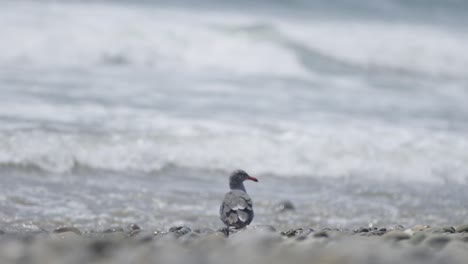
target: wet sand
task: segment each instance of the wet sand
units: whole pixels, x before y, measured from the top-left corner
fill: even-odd
[[[326,228],[318,230],[311,228],[294,228],[287,230],[277,230],[272,226],[251,226],[246,229],[228,234],[226,230],[192,229],[187,226],[178,226],[165,230],[146,230],[134,224],[124,228],[116,227],[98,231],[85,231],[70,227],[59,227],[52,231],[17,233],[0,232],[0,263],[111,263],[274,263],[326,263],[343,264],[354,263],[358,264],[399,263],[465,263],[468,258],[468,225],[453,227],[430,227],[422,225],[406,228],[401,226],[387,227],[364,227],[354,230]]]

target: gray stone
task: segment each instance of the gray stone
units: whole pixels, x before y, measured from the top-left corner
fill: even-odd
[[[358,233],[366,233],[370,231],[369,228],[361,227],[353,232]]]
[[[329,237],[329,235],[327,231],[323,230],[315,233],[314,234],[313,236],[319,238],[317,237],[321,237],[325,238]]]
[[[426,231],[428,231],[434,233],[455,233],[456,231],[454,227],[434,227],[436,228],[431,228]]]
[[[313,229],[306,228],[306,229],[301,228],[297,228],[295,229],[291,229],[287,231],[281,232],[280,234],[287,237],[295,237],[301,235],[307,235],[312,232],[313,232]]]
[[[124,232],[124,229],[120,227],[115,227],[113,228],[109,228],[103,231],[103,233],[113,233],[120,232]]]
[[[416,225],[411,228],[411,229],[413,232],[424,231],[428,230],[431,227],[427,225]]]
[[[395,230],[393,231],[391,231],[383,235],[383,238],[387,240],[397,241],[409,239],[412,237],[410,235],[404,232]]]
[[[451,240],[451,238],[445,235],[436,235],[438,236],[433,236],[428,238],[425,243],[426,244],[431,247],[440,249],[447,245]]]
[[[136,224],[133,223],[128,225],[128,229],[131,231],[140,230],[142,230],[141,227]]]
[[[129,225],[128,224],[127,228],[129,236],[134,236],[141,232],[142,230],[137,224],[133,224],[133,223]]]
[[[427,234],[423,232],[416,232],[411,238],[409,241],[411,244],[416,245],[420,244],[427,236]]]
[[[53,233],[61,233],[70,232],[74,233],[78,235],[82,235],[82,233],[78,228],[72,227],[59,227],[55,229],[54,229]]]
[[[185,226],[178,226],[176,227],[171,227],[169,230],[169,232],[174,234],[177,238],[185,235],[191,233],[191,229],[189,227]]]
[[[464,232],[468,232],[468,224],[465,224],[458,226],[455,228],[456,232],[460,233]]]

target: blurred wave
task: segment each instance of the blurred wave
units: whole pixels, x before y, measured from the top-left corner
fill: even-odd
[[[429,182],[466,182],[467,176],[464,167],[468,158],[465,150],[468,144],[464,134],[435,133],[422,130],[409,132],[404,129],[388,127],[361,127],[357,125],[353,127],[327,126],[313,127],[282,125],[265,127],[257,126],[228,126],[218,123],[185,121],[175,122],[161,119],[154,122],[150,133],[121,132],[85,133],[33,130],[28,130],[0,133],[0,166],[5,169],[11,167],[36,169],[56,173],[66,173],[82,168],[119,172],[124,174],[128,171],[143,173],[150,173],[161,170],[169,166],[174,166],[197,169],[229,171],[238,167],[260,174],[268,174],[284,177],[304,176],[309,177],[356,178],[372,178],[376,180],[416,181]]]
[[[7,99],[0,107],[0,166],[29,166],[55,172],[67,172],[78,166],[107,170],[151,172],[171,164],[193,168],[228,170],[237,167],[284,176],[296,175],[338,177],[354,175],[385,179],[465,182],[467,173],[462,165],[468,160],[464,151],[468,95],[466,69],[468,65],[468,32],[459,28],[405,20],[394,21],[353,15],[341,17],[279,15],[274,9],[256,13],[237,11],[233,9],[181,8],[183,1],[174,4],[152,1],[138,2],[74,1],[8,2],[0,11],[0,23],[7,26],[0,28],[0,94]],[[433,10],[456,8],[464,3],[454,1],[444,6],[434,2],[364,1],[330,2],[326,6],[387,7],[389,11],[407,6],[420,6]],[[287,6],[298,9],[324,6],[322,2],[296,1]],[[280,2],[257,1],[251,3],[263,7],[287,4]],[[238,6],[249,5],[239,1]]]

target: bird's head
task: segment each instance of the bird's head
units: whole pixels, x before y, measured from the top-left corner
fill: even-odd
[[[258,182],[258,179],[247,174],[245,171],[241,170],[235,170],[231,175],[229,179],[229,183],[232,189],[232,187],[242,186],[244,181],[247,180],[251,180],[255,182]]]

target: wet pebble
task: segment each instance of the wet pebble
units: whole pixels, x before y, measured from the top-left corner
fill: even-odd
[[[386,240],[393,241],[397,241],[409,239],[411,238],[411,235],[407,233],[400,231],[393,230],[395,231],[391,231],[383,235],[383,238]]]
[[[133,236],[141,232],[142,231],[141,227],[136,224],[132,223],[133,224],[129,224],[127,228],[128,230],[129,235],[132,236]]]
[[[312,232],[313,230],[314,229],[304,228],[297,228],[295,229],[291,229],[287,231],[281,232],[280,234],[287,237],[295,237],[301,235],[306,235]]]
[[[455,233],[456,231],[454,227],[450,226],[446,227],[443,227],[442,230],[443,231],[447,233]]]
[[[460,233],[467,232],[468,232],[468,224],[465,224],[458,226],[455,228],[456,232]]]
[[[381,236],[385,234],[386,234],[387,230],[386,228],[377,228],[375,229],[370,232],[369,233],[375,236]]]
[[[185,235],[189,233],[191,233],[191,229],[189,227],[185,226],[178,226],[174,227],[171,227],[169,230],[169,232],[173,234],[178,238]]]
[[[417,245],[421,243],[427,236],[427,234],[423,232],[415,232],[411,238],[410,238],[409,242],[414,245]]]
[[[370,231],[369,228],[361,227],[360,228],[353,231],[356,233],[365,233]]]
[[[53,233],[61,233],[70,232],[74,233],[78,235],[82,235],[82,233],[78,228],[74,227],[59,227],[55,229],[54,228]]]
[[[430,232],[433,233],[455,233],[456,231],[454,227],[433,227],[435,228],[430,228],[426,230]]]
[[[404,231],[405,229],[406,228],[402,225],[397,225],[393,226],[392,228],[389,229],[394,230]]]
[[[428,238],[424,243],[431,247],[440,249],[447,245],[451,240],[451,238],[445,235],[439,235]]]
[[[330,237],[329,236],[329,235],[328,231],[324,230],[317,232],[312,235],[317,238],[323,237],[324,238]]]
[[[361,235],[362,236],[380,236],[384,235],[387,231],[387,229],[385,228],[361,228],[364,230],[359,229],[354,231],[354,233],[357,233]]]
[[[113,233],[120,232],[124,232],[124,229],[121,227],[112,227],[114,228],[109,228],[104,230],[103,233]]]
[[[410,229],[410,230],[414,232],[423,231],[425,231],[429,229],[431,227],[427,225],[416,225],[414,226]]]
[[[133,223],[128,225],[129,230],[141,230],[141,227],[138,225]]]

